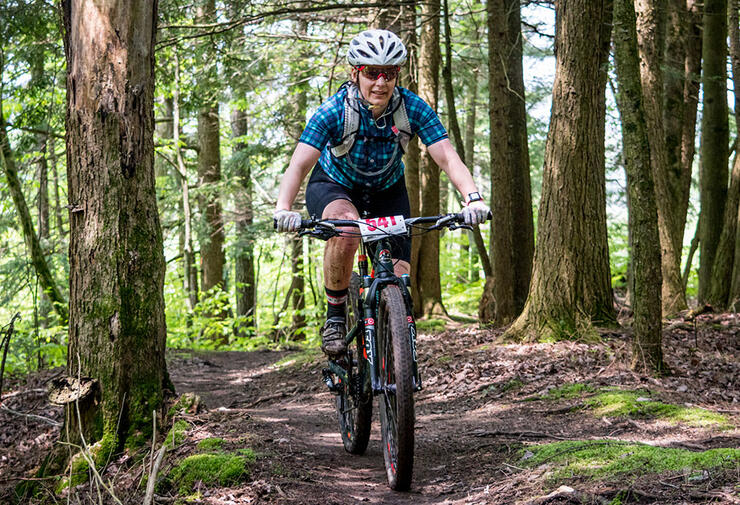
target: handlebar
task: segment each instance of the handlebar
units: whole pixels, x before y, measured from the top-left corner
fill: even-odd
[[[340,231],[335,229],[338,227],[350,227],[359,228],[359,220],[321,219],[312,219],[302,219],[298,230],[304,234],[308,234],[325,239],[339,235]],[[417,224],[434,224],[425,230],[430,231],[447,227],[451,229],[455,229],[463,227],[469,228],[464,222],[464,218],[462,213],[451,213],[434,216],[423,216],[404,219],[407,230]],[[492,220],[492,214],[489,210],[487,220]],[[277,222],[275,219],[273,225],[276,230]]]

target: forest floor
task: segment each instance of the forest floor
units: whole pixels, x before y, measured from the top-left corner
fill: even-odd
[[[740,315],[706,316],[696,324],[675,324],[664,336],[665,359],[673,374],[659,380],[630,372],[631,342],[626,333],[604,333],[596,343],[496,344],[501,331],[449,325],[443,333],[421,333],[418,344],[425,389],[416,395],[416,449],[412,491],[400,494],[387,489],[376,411],[370,444],[364,456],[354,456],[343,451],[331,395],[321,381],[322,358],[318,351],[207,352],[168,351],[169,371],[179,394],[190,392],[199,395],[201,404],[175,416],[185,431],[174,449],[167,452],[156,476],[159,483],[153,503],[342,505],[352,503],[387,504],[556,504],[575,503],[626,504],[740,503]],[[0,412],[0,503],[12,503],[14,486],[31,476],[60,431],[61,409],[46,402],[45,385],[59,370],[11,381]],[[73,489],[69,503],[114,503],[113,494],[124,504],[142,504],[149,453],[144,460],[129,452],[113,460],[101,477],[114,483],[112,494],[89,482]],[[206,484],[207,477],[184,481],[171,471],[189,455],[206,453],[248,455],[247,471],[230,482]],[[186,481],[185,497],[176,493]],[[67,504],[67,494],[55,499]],[[23,503],[39,503],[38,497]]]

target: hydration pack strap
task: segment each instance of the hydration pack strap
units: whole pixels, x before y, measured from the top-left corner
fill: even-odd
[[[336,157],[341,157],[347,154],[354,144],[359,129],[360,119],[360,101],[357,86],[352,83],[346,83],[347,93],[344,103],[344,121],[342,138],[340,143],[330,149],[332,154]],[[396,141],[399,142],[403,153],[405,153],[409,142],[412,137],[411,128],[405,106],[405,102],[398,89],[394,88],[392,100],[396,105],[392,115],[394,124],[392,129],[397,138]]]

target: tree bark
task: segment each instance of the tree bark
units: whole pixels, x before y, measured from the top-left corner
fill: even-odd
[[[669,182],[672,178],[666,134],[663,123],[664,117],[664,104],[663,58],[665,45],[667,14],[667,0],[637,0],[635,7],[637,11],[637,38],[640,55],[643,104],[647,128],[647,134],[650,140],[650,155],[658,209],[661,250],[662,288],[662,303],[663,311],[666,316],[672,316],[687,307],[680,274],[681,245],[676,242],[677,214]]]
[[[431,0],[422,4],[422,20],[421,49],[419,57],[419,94],[436,112],[439,83],[440,47],[440,0]],[[415,309],[417,316],[429,316],[445,314],[446,312],[442,303],[439,262],[439,234],[429,233],[422,236],[419,252],[418,267],[415,273],[414,284],[419,286],[419,301]],[[420,158],[421,215],[439,215],[440,171],[429,154],[426,146],[422,146]]]
[[[416,6],[402,6],[403,22],[402,39],[407,47],[408,57],[406,66],[407,72],[403,75],[404,81],[400,83],[414,93],[418,93],[418,40],[416,32]],[[405,167],[404,175],[410,203],[410,212],[412,217],[420,216],[421,206],[421,185],[419,168],[421,152],[418,137],[414,136],[409,143],[403,159]],[[415,312],[418,312],[421,296],[417,273],[419,266],[419,256],[421,244],[421,236],[413,236],[412,240],[410,266],[410,276],[413,281],[411,287],[411,292],[415,307]]]
[[[203,292],[207,292],[215,288],[224,289],[224,278],[225,254],[223,247],[225,238],[223,217],[218,186],[221,180],[220,130],[219,103],[213,92],[216,78],[215,64],[210,60],[214,56],[210,50],[203,48],[203,69],[199,77],[198,86],[202,101],[198,113],[198,183],[200,189],[198,203],[205,218],[205,234],[200,238],[201,286]],[[213,22],[216,17],[215,0],[204,0],[198,11],[198,22]],[[223,344],[228,344],[228,335],[218,332],[216,338]],[[217,311],[208,315],[212,317],[223,318],[227,311]]]
[[[658,225],[658,215],[651,163],[651,145],[647,131],[646,115],[643,108],[643,93],[640,76],[640,60],[638,54],[634,0],[615,0],[614,15],[614,34],[615,58],[619,90],[617,100],[621,116],[625,162],[630,203],[630,221],[632,225],[631,257],[632,265],[632,304],[634,312],[632,358],[632,368],[641,372],[660,373],[666,370],[662,355],[661,312],[661,255]]]
[[[254,257],[254,237],[251,227],[253,223],[253,203],[251,173],[251,168],[247,150],[248,146],[243,137],[247,135],[248,124],[246,111],[235,107],[232,112],[231,121],[233,137],[237,139],[234,147],[235,169],[239,186],[236,199],[236,238],[235,251],[236,315],[246,319],[240,325],[238,331],[243,336],[247,334],[247,327],[256,327],[256,298],[257,290]]]
[[[735,139],[735,156],[727,198],[721,235],[712,271],[711,286],[708,300],[710,304],[724,309],[734,304],[734,299],[740,297],[732,291],[735,276],[733,272],[738,270],[737,258],[740,253],[740,247],[737,238],[739,204],[740,206],[740,157],[738,153],[740,145],[740,136]],[[740,118],[740,90],[738,84],[740,84],[740,31],[738,15],[739,0],[728,0],[728,10],[730,49],[734,89],[735,109],[734,113],[737,125]]]
[[[187,170],[182,154],[182,149],[180,139],[181,129],[179,96],[180,88],[180,67],[178,55],[175,53],[175,80],[173,94],[173,127],[172,134],[175,150],[177,167],[176,178],[182,197],[180,203],[183,216],[182,237],[183,286],[187,297],[188,310],[191,314],[198,302],[198,271],[195,261],[195,255],[193,246],[192,221],[192,206],[190,200],[189,184]]]
[[[291,304],[293,312],[290,335],[294,337],[304,338],[306,323],[305,309],[306,305],[305,292],[305,280],[303,250],[304,239],[296,235],[290,236],[291,264],[291,273],[292,277],[290,291]],[[292,98],[290,102],[289,122],[287,126],[287,131],[292,140],[297,143],[304,129],[308,97],[308,76],[305,71],[297,74],[297,83],[291,86],[291,93]],[[303,34],[309,33],[309,22],[302,20],[294,22],[293,26],[296,33]],[[298,200],[305,200],[305,182],[299,191]],[[303,52],[298,56],[302,60],[308,60],[308,55]]]
[[[158,3],[144,0],[63,0],[62,7],[65,31],[64,42],[67,65],[67,158],[70,210],[70,303],[68,375],[94,378],[98,383],[97,400],[80,404],[82,424],[78,426],[75,405],[70,403],[65,412],[68,430],[74,444],[81,432],[89,443],[100,441],[94,461],[105,462],[112,451],[123,446],[131,436],[143,433],[146,440],[151,436],[153,411],[162,414],[164,389],[170,386],[165,360],[166,334],[163,289],[165,266],[154,180],[153,107],[154,73],[154,47]]]
[[[18,215],[25,243],[31,255],[31,262],[38,277],[42,290],[49,298],[55,311],[63,322],[68,321],[68,304],[57,284],[46,261],[45,256],[38,237],[34,229],[32,218],[23,193],[15,164],[15,159],[7,135],[6,125],[2,109],[2,97],[0,97],[0,157],[9,189]]]
[[[508,92],[509,105],[508,134],[509,165],[511,170],[512,242],[516,249],[512,251],[512,266],[514,274],[513,296],[514,300],[514,317],[520,313],[525,304],[529,289],[531,278],[534,249],[534,228],[531,189],[524,79],[523,74],[523,48],[521,28],[521,13],[519,0],[504,0],[507,16],[507,73],[509,81]]]
[[[711,273],[714,263],[721,232],[727,191],[728,167],[728,150],[729,134],[726,80],[727,36],[727,0],[705,0],[704,5],[703,57],[704,65],[702,76],[703,98],[702,133],[701,145],[702,155],[700,186],[700,196],[701,204],[699,290],[698,295],[699,303],[708,299],[711,280]]]
[[[524,310],[505,334],[510,339],[543,339],[581,336],[589,332],[591,325],[615,324],[610,279],[606,224],[604,138],[606,69],[608,58],[612,17],[612,2],[608,0],[562,0],[556,3],[556,33],[555,48],[557,60],[550,127],[546,146],[542,194],[538,221],[532,281]]]
[[[488,0],[487,5],[487,23],[488,29],[489,69],[489,104],[488,108],[490,131],[489,139],[491,188],[490,203],[492,215],[490,242],[492,261],[492,280],[488,279],[485,286],[493,291],[489,294],[484,294],[479,305],[479,317],[490,317],[490,308],[481,307],[482,303],[495,301],[494,320],[484,319],[483,322],[494,322],[498,325],[508,324],[517,314],[514,297],[515,273],[513,267],[513,184],[509,153],[509,111],[511,104],[509,98],[507,69],[508,29],[504,0]]]

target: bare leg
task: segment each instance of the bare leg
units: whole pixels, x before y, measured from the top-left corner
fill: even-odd
[[[325,246],[323,267],[324,275],[324,282],[326,287],[333,290],[343,290],[349,286],[355,253],[359,245],[359,237],[336,237],[329,240]],[[348,200],[341,199],[333,201],[326,206],[322,215],[322,219],[333,219],[352,220],[360,218],[358,212],[354,205]],[[358,232],[357,228],[340,228],[350,232]]]
[[[397,277],[399,277],[404,274],[410,274],[410,264],[403,260],[396,260],[394,268],[394,272]]]

